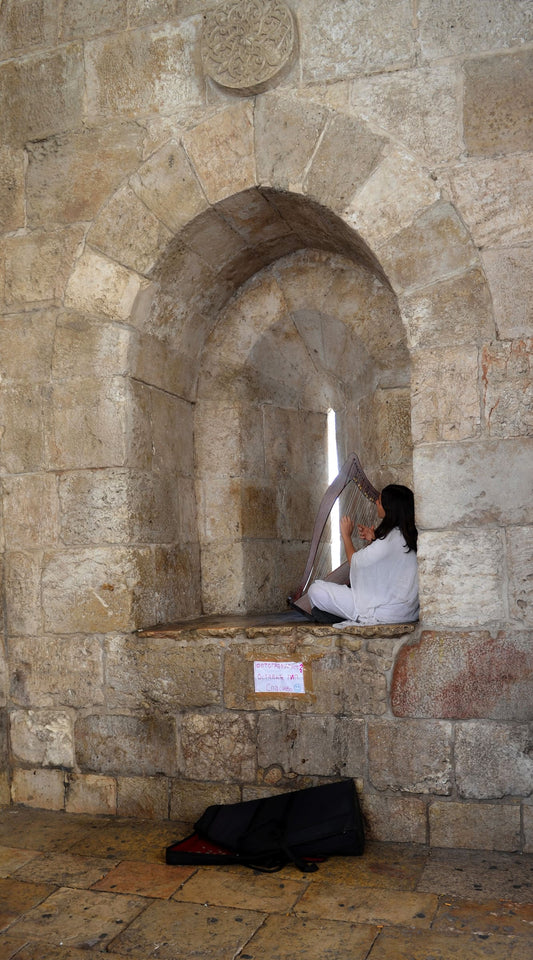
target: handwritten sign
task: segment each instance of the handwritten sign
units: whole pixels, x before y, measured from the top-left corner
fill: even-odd
[[[254,661],[254,684],[256,693],[305,694],[304,663],[297,662]]]

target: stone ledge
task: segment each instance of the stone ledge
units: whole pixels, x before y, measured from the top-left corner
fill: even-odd
[[[234,615],[220,616],[216,615],[199,617],[194,619],[159,625],[137,631],[136,636],[143,638],[173,638],[180,640],[202,639],[211,637],[222,638],[235,638],[242,635],[249,639],[265,636],[272,637],[281,636],[285,639],[301,639],[307,635],[314,637],[337,637],[345,634],[363,638],[396,638],[413,633],[418,623],[390,624],[373,624],[345,627],[341,629],[334,626],[313,623],[294,612],[274,614],[257,614],[245,616]]]

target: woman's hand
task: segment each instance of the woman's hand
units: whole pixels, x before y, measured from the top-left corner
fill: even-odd
[[[359,537],[367,542],[371,542],[375,540],[375,528],[359,524],[357,528]]]
[[[340,525],[341,535],[351,538],[354,528],[354,523],[351,517],[347,515],[343,515],[340,521]]]

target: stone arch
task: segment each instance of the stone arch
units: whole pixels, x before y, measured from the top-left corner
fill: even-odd
[[[450,392],[441,398],[437,373],[434,387],[418,372],[447,341],[443,326],[458,314],[449,343],[475,339],[474,323],[467,315],[470,303],[478,314],[490,308],[475,246],[457,213],[415,158],[374,132],[367,123],[311,102],[307,103],[275,93],[216,111],[165,140],[109,200],[88,232],[85,245],[67,285],[65,305],[103,328],[127,330],[127,358],[115,372],[127,380],[122,386],[130,405],[122,403],[121,466],[129,473],[120,493],[127,506],[128,577],[135,580],[132,568],[138,570],[144,589],[131,591],[124,616],[118,613],[116,625],[125,628],[199,612],[201,603],[197,584],[200,567],[200,546],[187,504],[195,503],[192,404],[196,397],[198,359],[220,311],[236,290],[267,265],[304,247],[324,250],[362,265],[393,290],[400,308],[407,343],[415,365],[412,413],[414,447],[434,438],[447,439],[442,423]],[[474,357],[464,370],[451,370],[460,388],[478,377]],[[466,436],[475,428],[477,394],[468,393]],[[433,416],[422,398],[433,389]],[[178,533],[173,541],[164,540],[170,527]]]

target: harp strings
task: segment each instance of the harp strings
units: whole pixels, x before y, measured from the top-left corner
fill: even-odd
[[[356,480],[352,480],[344,489],[338,498],[340,516],[347,515],[351,517],[355,525],[360,524],[367,526],[375,526],[377,521],[377,512],[375,502],[367,497],[359,487]],[[332,534],[330,513],[319,545],[317,549],[315,560],[309,581],[326,578],[332,570],[331,557],[331,544]],[[353,537],[353,543],[356,551],[366,546],[366,542],[359,539],[355,529]],[[341,561],[345,559],[343,554]]]

